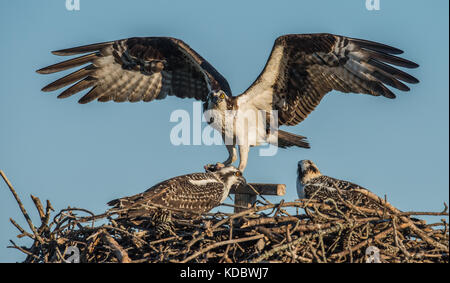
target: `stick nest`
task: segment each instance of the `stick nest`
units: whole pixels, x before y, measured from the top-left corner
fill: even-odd
[[[51,204],[47,199],[45,209],[39,198],[31,196],[41,220],[40,225],[34,225],[9,181],[4,177],[26,219],[31,232],[27,232],[12,219],[9,220],[20,231],[19,238],[26,237],[33,239],[33,244],[29,247],[19,246],[12,240],[10,248],[15,248],[26,255],[24,262],[64,262],[68,260],[83,262],[223,262],[227,263],[236,262],[378,262],[400,263],[402,262],[419,263],[449,262],[449,237],[448,224],[445,219],[429,224],[412,216],[424,215],[435,216],[448,216],[447,204],[442,212],[401,212],[384,200],[369,192],[364,193],[379,203],[383,209],[378,210],[358,207],[344,200],[338,201],[331,199],[320,201],[306,199],[289,202],[271,203],[263,198],[252,207],[237,213],[208,213],[193,219],[174,218],[174,232],[158,237],[150,218],[115,220],[114,216],[107,212],[101,215],[94,215],[90,210],[69,207],[54,214]],[[79,256],[74,260],[75,251]]]

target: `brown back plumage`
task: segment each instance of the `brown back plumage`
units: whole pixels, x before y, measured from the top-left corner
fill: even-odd
[[[162,182],[150,188],[145,192],[132,196],[109,201],[108,205],[113,206],[112,210],[117,212],[121,215],[129,217],[134,217],[152,213],[153,208],[162,208],[170,210],[174,213],[193,215],[197,215],[206,212],[219,205],[225,189],[224,184],[211,173],[196,173],[192,174],[179,176]]]
[[[304,185],[305,195],[306,198],[312,199],[323,200],[332,199],[339,203],[343,201],[347,201],[353,205],[366,208],[377,209],[383,209],[382,205],[374,200],[369,198],[355,189],[357,189],[370,192],[370,191],[358,185],[351,182],[337,179],[329,176],[322,175],[311,180],[306,184]]]

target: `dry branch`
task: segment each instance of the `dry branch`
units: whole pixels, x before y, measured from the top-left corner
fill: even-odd
[[[188,219],[174,218],[173,234],[157,235],[150,219],[119,219],[107,212],[100,215],[95,215],[87,209],[69,207],[60,211],[51,218],[52,206],[48,200],[44,209],[39,197],[31,196],[41,221],[40,225],[34,225],[15,190],[4,174],[0,171],[27,222],[32,232],[28,232],[11,218],[11,223],[20,231],[19,238],[28,237],[34,241],[30,248],[22,247],[11,241],[11,247],[27,255],[24,262],[64,262],[67,258],[66,252],[74,247],[79,250],[80,262],[264,262],[366,262],[366,248],[373,245],[379,249],[381,262],[449,262],[449,235],[448,222],[445,218],[435,223],[428,224],[411,216],[425,215],[432,216],[448,216],[446,203],[443,212],[401,212],[384,199],[373,194],[361,191],[368,197],[380,203],[382,209],[372,209],[357,206],[344,200],[329,200],[322,202],[312,199],[289,202],[271,203],[256,193],[263,201],[237,213],[209,213]],[[284,188],[276,187],[269,188],[256,184],[256,190],[274,194],[283,193]],[[103,220],[101,225],[98,220]]]

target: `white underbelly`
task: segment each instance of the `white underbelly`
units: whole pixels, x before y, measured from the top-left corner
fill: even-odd
[[[297,177],[297,183],[296,183],[298,198],[301,199],[305,198],[304,186],[302,184]]]
[[[230,188],[228,188],[225,186],[224,185],[224,189],[222,197],[220,201],[220,203],[223,203],[225,201],[229,194],[230,190]]]
[[[267,142],[266,121],[265,112],[254,110],[234,110],[224,113],[217,111],[211,111],[205,119],[209,121],[211,117],[212,119],[211,127],[225,135],[228,141],[233,141],[236,137],[236,143],[239,145],[247,144],[251,146],[256,146]]]
[[[235,134],[237,137],[237,144],[247,144],[251,146],[256,146],[266,142],[266,134],[265,117],[262,117],[262,113],[257,111],[237,111],[234,124],[235,128]]]

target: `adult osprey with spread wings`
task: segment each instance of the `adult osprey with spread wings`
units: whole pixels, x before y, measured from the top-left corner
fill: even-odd
[[[255,81],[245,92],[238,96],[232,96],[231,90],[227,81],[216,69],[185,43],[179,39],[164,37],[131,38],[54,51],[53,54],[62,56],[89,53],[80,57],[52,65],[36,72],[43,74],[48,74],[87,64],[88,65],[44,87],[42,91],[52,91],[73,84],[61,93],[57,98],[65,98],[83,90],[91,88],[78,102],[83,104],[96,100],[103,102],[109,101],[124,102],[150,101],[172,95],[182,98],[193,98],[203,101],[205,110],[214,110],[208,120],[222,135],[225,140],[232,140],[231,144],[226,145],[230,156],[223,164],[229,165],[237,159],[236,145],[238,144],[240,153],[239,170],[243,171],[246,166],[250,146],[255,146],[267,142],[283,147],[295,146],[308,148],[309,146],[304,137],[276,129],[272,130],[267,120],[259,121],[250,126],[246,122],[249,117],[241,113],[263,111],[272,117],[276,112],[278,125],[295,125],[302,122],[328,92],[335,90],[347,93],[358,93],[395,98],[394,94],[386,85],[404,91],[410,90],[402,81],[408,83],[418,83],[418,79],[390,65],[416,69],[417,64],[396,56],[402,53],[400,49],[374,42],[330,34],[291,34],[277,38],[264,69]],[[227,110],[235,110],[232,115],[233,122],[225,121]],[[233,131],[225,131],[225,125],[234,124]],[[249,138],[249,132],[255,133]]]

